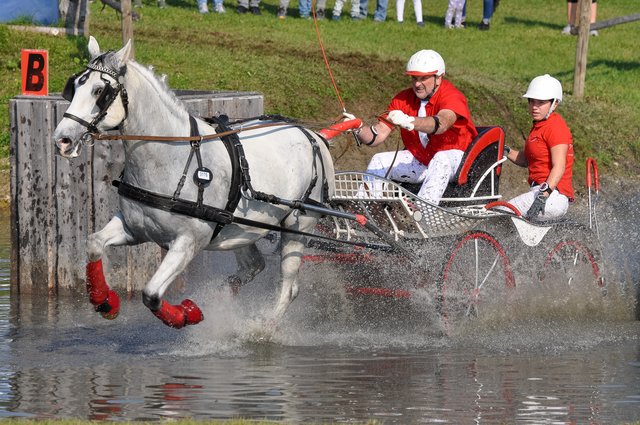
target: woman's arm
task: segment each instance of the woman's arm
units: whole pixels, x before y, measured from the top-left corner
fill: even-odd
[[[515,164],[522,167],[527,167],[528,163],[525,156],[524,151],[514,150],[516,149],[510,149],[509,153],[507,154],[507,158]]]

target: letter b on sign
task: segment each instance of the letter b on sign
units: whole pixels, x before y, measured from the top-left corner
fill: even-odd
[[[21,58],[22,78],[22,93],[26,95],[33,95],[48,96],[48,51],[44,50],[31,50],[23,49]]]

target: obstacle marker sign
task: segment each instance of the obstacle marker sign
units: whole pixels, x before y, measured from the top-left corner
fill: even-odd
[[[48,50],[42,50],[23,49],[21,57],[22,79],[22,94],[27,95],[48,96]]]

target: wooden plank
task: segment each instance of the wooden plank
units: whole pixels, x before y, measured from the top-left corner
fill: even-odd
[[[9,25],[7,26],[12,30],[28,32],[42,33],[55,36],[70,35],[78,35],[78,29],[67,29],[56,27],[30,26]]]
[[[79,291],[84,291],[84,279],[85,275],[84,264],[86,260],[85,245],[87,236],[91,231],[89,224],[89,220],[91,204],[88,188],[90,181],[88,171],[87,148],[81,148],[79,157],[72,160],[57,156],[53,159],[55,167],[55,180],[54,184],[55,192],[56,227],[59,231],[57,239],[57,283],[59,290],[75,289]],[[55,123],[59,123],[70,103],[58,97],[53,99]],[[54,143],[52,133],[50,143]]]
[[[209,100],[209,115],[214,115],[227,114],[231,120],[237,119],[248,118],[258,116],[263,113],[263,98],[261,97],[250,95],[241,95],[237,93],[232,93],[228,96],[227,96]]]
[[[48,138],[47,129],[46,108],[42,108],[40,104],[33,102],[31,98],[25,96],[16,100],[16,144],[15,167],[16,187],[15,198],[11,202],[17,202],[17,216],[19,224],[16,237],[19,244],[20,268],[18,275],[19,283],[23,292],[29,292],[36,287],[44,290],[56,285],[50,280],[50,253],[47,243],[55,236],[49,235],[53,230],[49,222],[51,217],[49,210],[51,183],[49,179],[50,154],[44,141]]]
[[[41,120],[44,124],[42,131],[39,132],[40,138],[39,142],[42,144],[45,155],[46,171],[46,178],[47,184],[46,188],[47,198],[46,218],[47,224],[46,232],[47,236],[47,266],[48,270],[47,281],[48,292],[51,294],[57,292],[56,270],[57,268],[57,235],[58,227],[56,226],[57,216],[54,206],[55,200],[54,196],[55,186],[54,188],[55,181],[54,177],[55,169],[54,165],[55,153],[51,136],[53,134],[57,121],[54,120],[53,113],[53,108],[50,102],[46,102],[42,107],[35,109],[42,114]]]
[[[61,13],[61,19],[64,20],[67,34],[78,35],[84,35],[89,34],[89,10],[88,6],[89,0],[59,0],[59,9]]]
[[[18,124],[19,116],[17,110],[17,102],[11,99],[9,102],[10,128],[10,197],[11,219],[10,233],[11,239],[11,289],[12,293],[20,293],[20,282],[21,258],[19,254],[19,215],[19,206],[17,193],[20,186],[18,180],[18,159],[16,154],[18,151]]]
[[[640,13],[635,14],[627,15],[593,23],[590,27],[591,30],[597,30],[614,26],[626,23],[634,22],[640,20]]]

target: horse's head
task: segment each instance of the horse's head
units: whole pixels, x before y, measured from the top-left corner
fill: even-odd
[[[78,156],[81,142],[91,142],[91,133],[98,133],[118,127],[126,119],[128,104],[127,93],[124,87],[124,79],[126,71],[126,66],[131,54],[131,40],[120,51],[102,53],[97,42],[94,37],[90,37],[88,48],[91,59],[85,70],[70,77],[63,91],[63,97],[71,103],[54,132],[54,139],[60,155],[64,157],[71,158]]]

